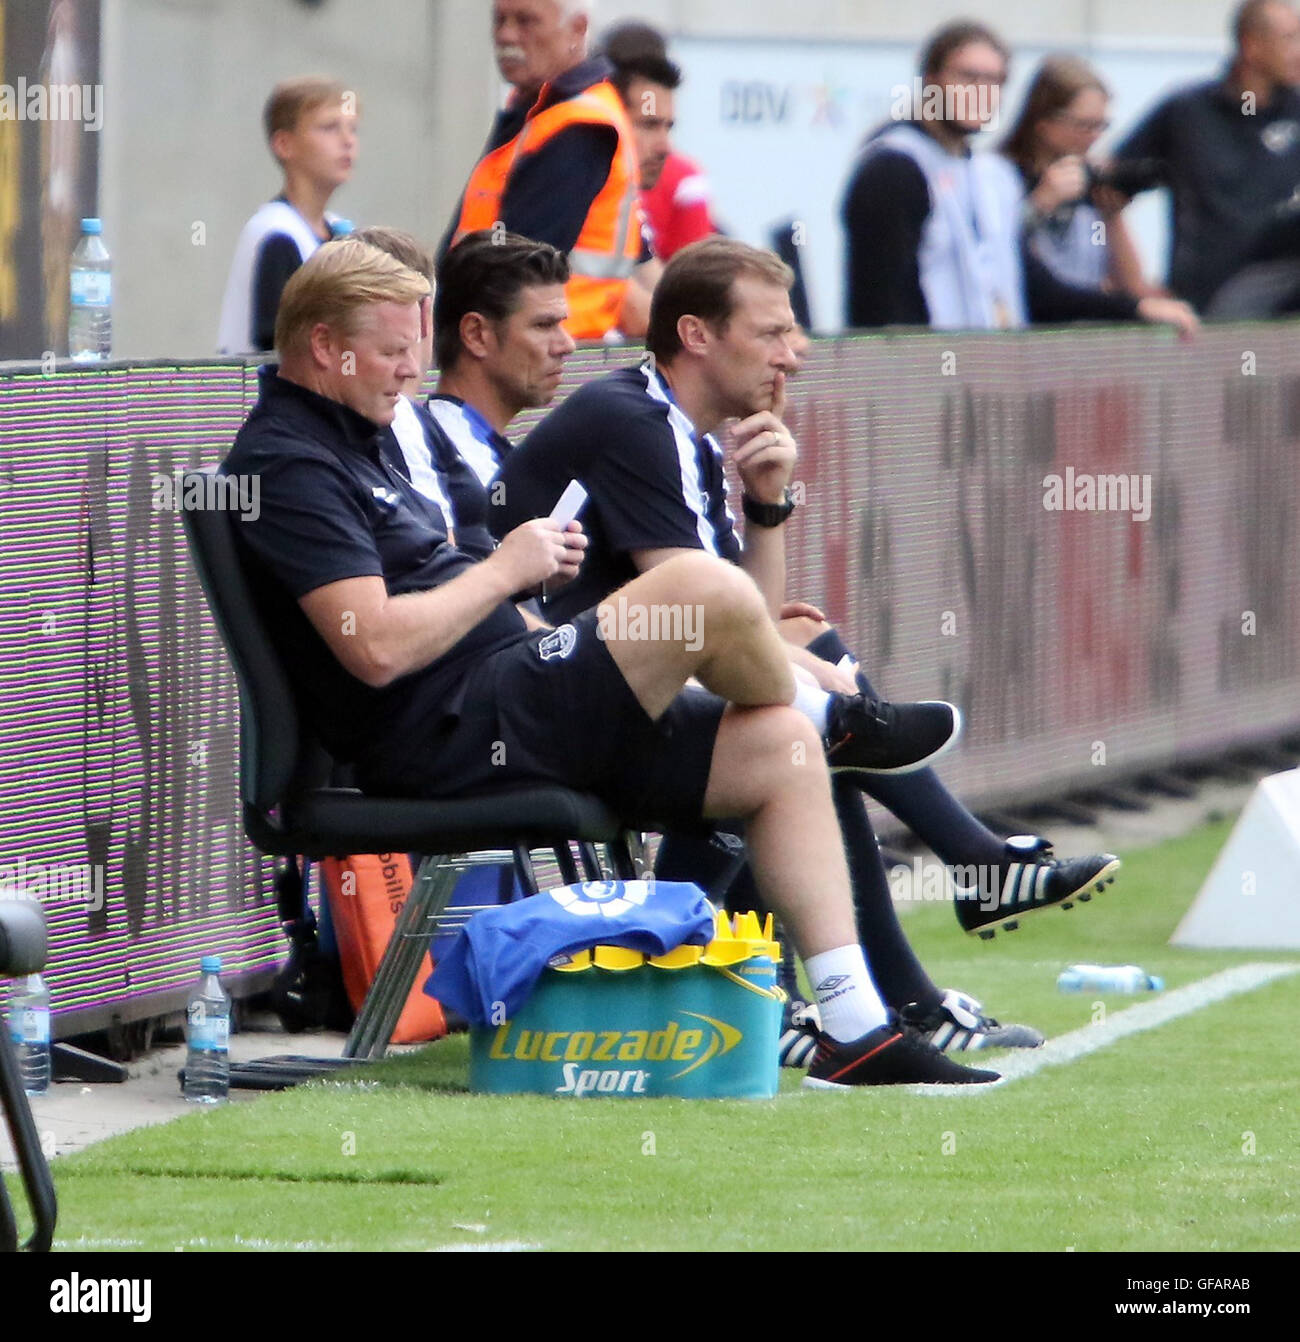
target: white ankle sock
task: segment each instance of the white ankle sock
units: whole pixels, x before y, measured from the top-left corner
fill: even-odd
[[[820,735],[825,736],[829,726],[828,718],[831,699],[831,693],[814,684],[808,684],[796,679],[796,688],[793,706],[805,715],[813,724]]]
[[[887,1022],[888,1013],[870,978],[862,947],[855,943],[814,955],[805,960],[805,969],[819,1008],[823,1031],[840,1042],[852,1041]]]

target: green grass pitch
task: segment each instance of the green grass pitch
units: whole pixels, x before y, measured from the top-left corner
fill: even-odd
[[[398,1249],[501,1245],[559,1250],[842,1249],[1101,1251],[1295,1249],[1300,1243],[1300,1123],[1289,1051],[1298,980],[1287,978],[992,1091],[938,1096],[893,1089],[835,1094],[803,1092],[790,1072],[772,1102],[477,1097],[465,1093],[467,1042],[457,1038],[371,1069],[365,1079],[306,1087],[129,1133],[54,1163],[61,1214],[56,1247]],[[1166,942],[1229,831],[1226,822],[1127,857],[1119,882],[1086,908],[1046,913],[986,945],[959,934],[949,905],[921,906],[906,924],[936,982],[975,993],[1000,1019],[1028,1021],[1053,1037],[1093,1019],[1093,995],[1058,995],[1055,974],[1073,959],[1140,963],[1177,988],[1233,964],[1299,956],[1181,951]],[[1105,1007],[1117,1012],[1135,1000],[1116,996]]]

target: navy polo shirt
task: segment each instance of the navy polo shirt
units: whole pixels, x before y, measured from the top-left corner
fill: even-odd
[[[1300,185],[1300,92],[1288,87],[1277,88],[1271,101],[1246,114],[1240,93],[1225,78],[1178,91],[1161,103],[1129,134],[1114,153],[1117,160],[1155,160],[1170,190],[1173,236],[1169,273],[1169,287],[1180,297],[1203,309],[1220,286],[1246,264],[1257,240]]]
[[[528,637],[523,619],[512,604],[504,601],[438,660],[381,688],[370,687],[344,669],[302,611],[297,599],[318,588],[347,578],[379,576],[392,596],[440,587],[477,562],[449,544],[440,512],[411,486],[394,443],[377,425],[348,408],[277,376],[276,365],[259,369],[259,400],[239,432],[223,467],[226,473],[252,476],[259,482],[258,516],[237,522],[235,532],[253,593],[309,725],[335,759],[355,765],[363,788],[372,765],[377,771],[458,715],[468,674],[486,655]]]
[[[711,436],[699,435],[660,377],[645,365],[618,371],[580,387],[541,421],[507,458],[498,477],[504,488],[491,490],[490,525],[498,537],[531,518],[547,516],[572,478],[579,480],[589,493],[579,518],[590,541],[578,577],[548,597],[542,614],[554,624],[595,606],[612,591],[639,575],[630,553],[641,549],[684,548],[703,550],[735,563],[742,551],[726,501],[726,484],[721,450]]]

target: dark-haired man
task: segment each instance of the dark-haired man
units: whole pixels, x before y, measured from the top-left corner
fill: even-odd
[[[637,138],[641,172],[641,204],[656,257],[665,262],[684,246],[718,232],[710,211],[710,187],[702,168],[667,142],[674,123],[673,95],[681,83],[681,69],[668,57],[667,42],[660,30],[638,20],[620,22],[601,34],[600,49],[615,65],[614,83],[620,90]]]
[[[354,240],[325,246],[289,280],[275,331],[281,363],[261,369],[259,398],[224,465],[230,473],[256,473],[262,484],[260,515],[238,532],[252,590],[311,729],[336,760],[354,765],[364,790],[387,795],[446,797],[550,781],[594,792],[632,825],[697,824],[702,817],[741,816],[764,892],[818,980],[822,1019],[809,1086],[993,1082],[998,1074],[959,1067],[890,1017],[869,976],[854,930],[848,879],[831,809],[828,770],[814,726],[797,706],[788,657],[754,584],[733,566],[703,554],[678,556],[618,591],[614,600],[645,610],[692,602],[702,614],[702,640],[646,640],[621,633],[603,607],[552,630],[531,630],[509,597],[538,582],[575,577],[586,543],[579,524],[536,519],[516,528],[482,561],[459,552],[389,452],[381,434],[415,371],[427,281],[379,250]],[[693,677],[714,692],[685,688]]]
[[[522,410],[548,405],[557,393],[566,358],[576,346],[566,329],[568,262],[556,248],[514,235],[484,232],[467,236],[448,253],[439,269],[434,308],[435,346],[439,375],[436,393],[429,401],[431,414],[486,486],[493,478],[510,447],[505,430]]]
[[[1244,0],[1234,11],[1232,28],[1235,50],[1229,67],[1216,79],[1168,94],[1120,144],[1114,155],[1118,162],[1149,165],[1153,183],[1169,186],[1172,239],[1169,264],[1169,288],[1200,310],[1227,317],[1266,316],[1300,301],[1300,286],[1294,268],[1300,249],[1293,241],[1278,249],[1288,230],[1294,238],[1300,213],[1300,27],[1300,14],[1285,0]],[[1223,285],[1240,274],[1234,293],[1223,292]],[[1254,262],[1261,266],[1251,278],[1242,272]],[[1280,257],[1282,269],[1262,267]]]
[[[499,535],[526,518],[546,515],[571,477],[590,492],[583,522],[590,542],[581,574],[549,600],[547,618],[563,619],[604,599],[620,584],[687,552],[703,550],[743,566],[757,582],[775,619],[785,611],[783,523],[794,511],[788,488],[797,453],[782,417],[785,377],[797,367],[794,320],[788,297],[792,275],[774,254],[720,237],[684,248],[666,267],[653,301],[647,344],[654,362],[611,374],[577,390],[515,448],[502,470],[490,523]],[[925,974],[902,933],[859,789],[864,788],[898,815],[955,870],[981,873],[957,901],[958,920],[968,932],[984,935],[1041,909],[1066,903],[1111,879],[1119,861],[1107,854],[1069,860],[1053,859],[1047,841],[1032,835],[1001,841],[963,808],[929,769],[902,777],[836,778],[833,792],[854,878],[860,930],[880,992],[896,1009],[915,1004],[914,1018],[932,1038],[957,1048],[1042,1042],[1026,1027],[999,1027],[962,994],[940,991]],[[878,697],[865,678],[841,665],[855,662],[832,628],[803,614],[781,622],[793,662],[817,681],[801,688],[812,706],[816,695],[858,688],[870,702]],[[747,526],[742,550],[726,501],[721,439],[733,456],[743,489]],[[694,846],[681,857],[671,854],[671,871],[698,866],[703,854]]]

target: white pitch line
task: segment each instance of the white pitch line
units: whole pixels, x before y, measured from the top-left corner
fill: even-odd
[[[1236,966],[1110,1016],[1103,1024],[1088,1025],[1052,1039],[1038,1049],[1021,1051],[988,1064],[1002,1074],[1003,1084],[1023,1079],[1048,1067],[1066,1064],[1106,1047],[1127,1036],[1156,1028],[1214,1003],[1253,990],[1275,980],[1300,973],[1300,962],[1263,962]],[[996,1090],[1000,1086],[938,1085],[910,1087],[917,1094],[968,1094]],[[975,1066],[981,1066],[979,1053],[969,1057]]]
[[[522,1241],[511,1241],[487,1242],[477,1241],[431,1246],[430,1252],[440,1253],[461,1252],[523,1252],[540,1251],[544,1247],[540,1244]]]

